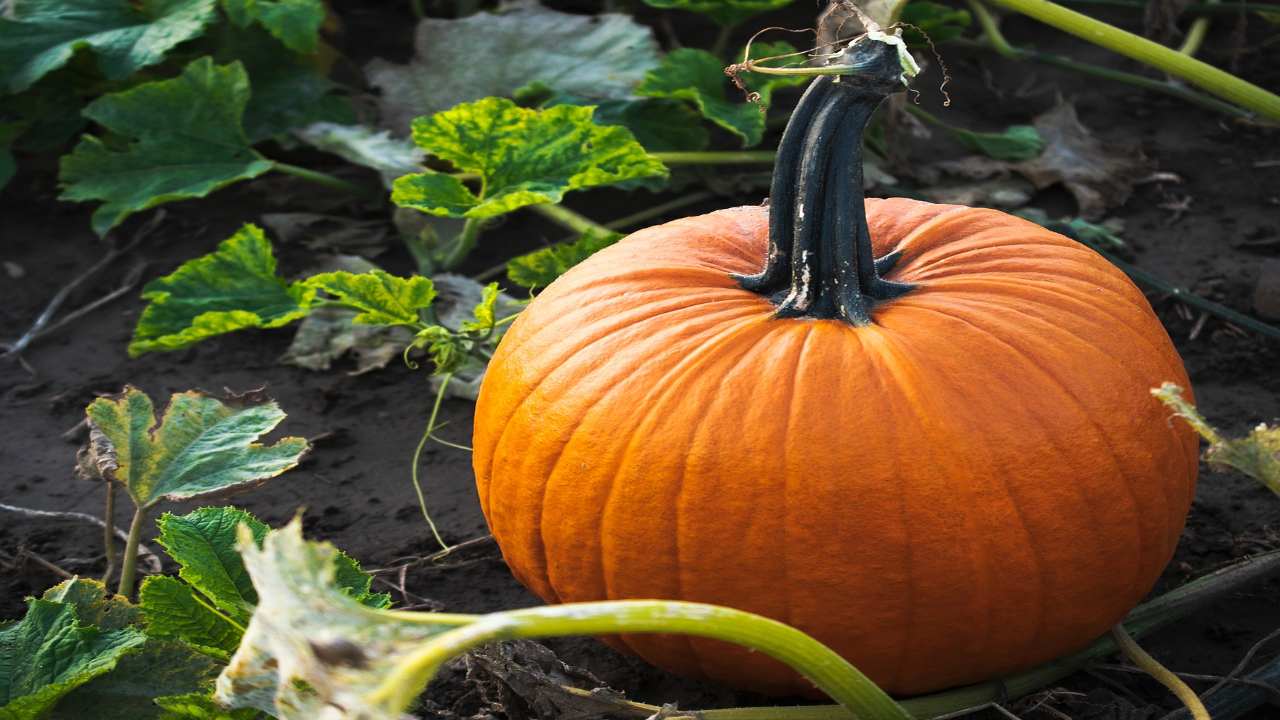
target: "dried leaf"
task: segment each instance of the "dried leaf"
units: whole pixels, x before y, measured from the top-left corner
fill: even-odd
[[[588,671],[564,663],[547,646],[528,640],[514,640],[487,646],[465,656],[468,683],[476,687],[490,711],[512,717],[522,716],[544,720],[592,720],[613,715],[624,709],[622,696]],[[578,688],[589,692],[575,693],[566,687]]]

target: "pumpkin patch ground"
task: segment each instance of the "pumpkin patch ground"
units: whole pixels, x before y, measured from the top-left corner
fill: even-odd
[[[339,190],[305,184],[297,177],[269,174],[198,201],[167,205],[154,228],[142,215],[120,225],[121,238],[143,234],[140,243],[70,295],[71,308],[108,295],[132,277],[130,289],[0,364],[0,596],[0,618],[22,618],[28,598],[73,574],[98,578],[104,570],[102,529],[79,518],[34,515],[21,509],[101,516],[103,484],[76,476],[76,451],[89,440],[84,407],[131,384],[157,400],[194,388],[243,392],[261,388],[289,415],[264,441],[295,435],[311,442],[297,468],[229,501],[276,529],[299,513],[307,538],[330,541],[357,560],[399,609],[483,614],[543,604],[516,579],[490,535],[469,451],[431,442],[423,445],[420,472],[427,507],[442,540],[459,548],[445,556],[424,519],[410,476],[412,457],[437,396],[427,374],[388,354],[382,368],[356,374],[355,360],[340,356],[323,372],[281,363],[293,344],[293,330],[246,330],[179,349],[130,357],[127,351],[145,307],[136,279],[150,280],[214,249],[246,224],[295,212],[347,217],[336,233],[315,225],[275,240],[275,254],[286,279],[335,268],[333,254],[366,255],[393,275],[413,275],[417,260],[395,237],[386,209],[352,205]],[[1241,123],[1177,98],[1089,78],[1054,65],[1013,62],[970,45],[941,43],[949,78],[944,101],[934,58],[913,84],[924,116],[900,110],[895,132],[916,135],[874,175],[868,197],[896,196],[906,186],[924,200],[1029,211],[1053,230],[1116,233],[1127,246],[1103,245],[1122,265],[1260,321],[1253,305],[1280,259],[1280,130]],[[631,717],[606,701],[556,692],[557,685],[612,688],[633,701],[690,710],[814,701],[798,695],[777,698],[668,673],[592,638],[560,638],[491,646],[444,666],[412,712],[420,718],[558,718]],[[20,338],[61,286],[103,257],[87,208],[57,201],[56,168],[32,156],[0,194],[0,339]],[[1187,370],[1198,410],[1227,436],[1244,436],[1258,423],[1280,421],[1280,343],[1182,298],[1139,282]],[[1153,596],[1252,555],[1280,550],[1280,497],[1249,477],[1202,463],[1191,510],[1171,561],[1157,580]],[[1280,578],[1227,595],[1141,640],[1144,648],[1202,692],[1235,668],[1256,643],[1280,628]],[[1036,693],[976,712],[971,717],[1107,719],[1163,718],[1180,707],[1167,690],[1114,653]],[[769,191],[757,171],[698,168],[674,191],[602,189],[568,197],[562,205],[601,222],[695,193],[706,196],[643,222],[645,226],[731,207],[759,205]],[[338,48],[361,65],[378,56],[405,63],[412,50],[408,4],[333,4],[343,26]],[[473,276],[565,236],[549,215],[524,212],[486,226],[482,240],[454,271]],[[953,126],[989,130],[1033,123],[1046,146],[1035,159],[1005,160],[971,154],[929,116]],[[1120,58],[1013,14],[1002,23],[1005,33],[1037,51],[1157,77]],[[476,403],[452,396],[439,405],[435,437],[470,446]],[[1230,717],[1252,720],[1280,717],[1280,652],[1274,642],[1259,649],[1249,668],[1270,667],[1270,697]],[[1280,67],[1257,49],[1235,55],[1235,73],[1264,88],[1280,89]],[[764,16],[758,27],[812,24],[813,4],[801,2]],[[280,151],[292,164],[333,170],[335,158],[296,145]],[[690,20],[677,28],[683,42],[701,47],[715,43],[714,24]],[[1088,13],[1136,30],[1136,16],[1124,9],[1089,7]],[[864,417],[833,407],[827,421],[855,433]],[[775,88],[775,109],[792,109],[803,87]],[[778,145],[786,112],[761,130],[764,149]],[[1276,40],[1252,18],[1244,48]],[[1220,67],[1234,62],[1224,47],[1210,45],[1201,54]],[[647,6],[636,17],[657,28],[670,21]],[[162,503],[157,512],[187,513],[201,503]],[[832,556],[825,563],[856,573],[857,559]],[[715,142],[736,148],[737,136],[718,126]],[[153,521],[141,535],[142,544],[159,551]],[[114,523],[127,528],[129,517],[119,499]],[[550,3],[559,9],[583,11],[588,3]],[[175,562],[160,552],[164,572],[176,573]],[[1229,19],[1214,34],[1226,38]]]

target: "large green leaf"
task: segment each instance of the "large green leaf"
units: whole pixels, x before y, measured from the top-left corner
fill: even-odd
[[[503,98],[487,98],[413,121],[414,141],[429,153],[479,177],[480,193],[474,193],[455,177],[439,173],[410,174],[395,181],[392,198],[398,204],[442,216],[480,218],[493,217],[530,204],[559,202],[565,192],[646,177],[666,177],[667,171],[660,161],[648,155],[627,129],[616,126],[603,127],[592,122],[593,108],[562,105],[543,110],[524,109]]]
[[[548,88],[531,88],[525,97],[538,97],[543,108],[562,104],[575,105],[596,105],[593,122],[600,125],[621,125],[630,130],[640,144],[649,152],[694,151],[705,149],[709,143],[709,135],[701,120],[701,114],[684,102],[672,99],[650,98],[594,101],[582,96],[552,93]]]
[[[111,132],[130,140],[121,148],[98,137],[85,136],[75,150],[61,160],[62,199],[78,201],[100,200],[104,203],[93,215],[93,228],[102,235],[132,214],[169,201],[201,197],[228,184],[260,175],[274,166],[251,148],[240,123],[250,94],[248,78],[240,63],[217,67],[207,56],[189,64],[178,78],[148,83],[97,99],[84,110],[84,114]]]
[[[325,708],[340,707],[351,717],[399,717],[400,708],[392,708],[370,696],[390,671],[420,649],[424,640],[448,630],[450,626],[406,621],[369,612],[335,582],[338,552],[330,543],[304,542],[298,518],[285,527],[268,534],[259,548],[246,529],[241,531],[240,550],[259,596],[259,604],[238,650],[218,680],[215,698],[232,708],[254,708],[286,720],[310,720],[325,715]]]
[[[585,233],[576,240],[558,243],[512,259],[507,263],[507,273],[510,280],[517,285],[532,289],[545,287],[569,269],[578,264],[600,250],[617,242],[623,235],[615,233]]]
[[[252,91],[241,122],[250,143],[256,143],[317,122],[353,123],[356,119],[350,100],[342,94],[340,86],[321,73],[314,57],[295,54],[260,27],[238,28],[223,26],[217,34],[218,47],[213,56],[218,63],[241,62],[247,73]]]
[[[177,639],[224,663],[238,645],[244,630],[244,625],[237,623],[211,606],[188,585],[170,576],[149,576],[143,581],[139,593],[139,603],[146,618],[148,634],[154,637]]]
[[[18,92],[29,87],[48,73],[66,64],[78,50],[89,49],[95,54],[102,73],[111,80],[128,77],[141,68],[157,63],[176,45],[200,35],[215,15],[215,0],[21,0],[10,4],[12,16],[0,18],[0,91]]]
[[[78,620],[75,605],[31,598],[24,619],[0,629],[0,720],[33,720],[42,716],[62,697],[75,688],[113,669],[123,655],[145,642],[145,636],[133,627],[104,631],[90,626],[82,626]]]
[[[122,596],[109,594],[104,584],[98,580],[75,577],[62,582],[46,590],[42,596],[43,600],[70,604],[75,607],[77,618],[81,624],[94,626],[101,630],[107,631],[116,630],[136,624],[139,619],[139,609]]]
[[[324,21],[326,10],[322,0],[222,0],[222,6],[233,22],[242,28],[256,22],[261,25],[290,49],[300,53],[313,53],[318,46],[320,28]]]
[[[50,720],[165,720],[173,716],[157,704],[159,697],[202,692],[206,697],[223,663],[208,656],[183,643],[165,638],[149,637],[142,648],[123,657],[113,671],[98,677],[74,690],[60,701],[50,716]]]
[[[247,623],[256,600],[251,581],[235,546],[237,529],[241,523],[248,527],[256,541],[261,541],[270,528],[247,512],[231,507],[208,507],[180,516],[165,513],[158,521],[160,532],[158,541],[178,564],[181,579],[196,589],[232,620],[242,626]]]
[[[213,253],[186,262],[171,274],[152,280],[143,288],[142,298],[149,301],[139,320],[128,351],[133,356],[152,351],[179,349],[216,335],[248,328],[270,328],[283,326],[306,315],[315,291],[302,283],[288,283],[276,274],[276,263],[271,246],[260,228],[246,224],[239,232],[221,243]]]
[[[723,25],[735,25],[752,16],[789,5],[794,0],[644,0],[646,4],[657,8],[668,9],[678,9],[696,12],[707,15]]]
[[[165,711],[159,720],[252,720],[261,716],[253,709],[229,710],[222,708],[209,693],[190,693],[183,695],[178,695],[155,698],[154,703]]]
[[[286,416],[274,401],[261,401],[256,397],[223,401],[196,391],[173,394],[162,418],[157,420],[150,397],[138,389],[129,386],[121,395],[98,398],[85,409],[93,436],[93,460],[107,479],[120,482],[139,508],[148,508],[163,499],[184,500],[207,498],[265,480],[296,466],[309,444],[302,438],[288,436],[267,447],[253,441],[274,429]]]
[[[771,101],[773,92],[778,88],[804,84],[808,78],[745,74],[742,78],[758,96],[758,102],[732,101],[725,96],[727,91],[742,99],[742,91],[733,87],[724,74],[724,63],[712,53],[692,48],[681,48],[668,54],[658,69],[649,73],[637,89],[638,94],[651,97],[679,99],[693,103],[705,118],[740,137],[744,146],[754,146],[762,140],[766,124],[765,109]],[[785,42],[753,43],[750,57],[757,59],[794,53],[794,48]]]
[[[634,21],[629,15],[610,13],[585,15],[557,12],[533,3],[523,3],[502,13],[481,12],[456,20],[425,18],[419,23],[415,37],[416,56],[405,66],[375,59],[365,70],[370,82],[381,91],[380,109],[383,123],[399,134],[408,133],[412,119],[445,110],[458,104],[490,96],[512,96],[519,89],[538,83],[560,92],[598,100],[627,98],[646,72],[658,65],[658,47],[650,29]]]
[[[371,325],[405,325],[414,326],[421,323],[419,311],[429,307],[437,296],[432,281],[426,277],[416,276],[405,278],[394,276],[380,269],[375,269],[364,273],[354,273],[343,271],[328,272],[310,277],[306,282],[314,288],[336,297],[344,305],[359,310],[353,322]]]

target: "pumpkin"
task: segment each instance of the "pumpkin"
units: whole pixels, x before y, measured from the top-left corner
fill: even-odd
[[[490,363],[476,406],[474,466],[480,501],[493,534],[516,578],[548,602],[665,598],[729,605],[787,622],[832,646],[890,693],[914,694],[1001,676],[1082,648],[1118,621],[1149,591],[1174,552],[1195,488],[1198,440],[1185,424],[1172,424],[1149,389],[1167,381],[1189,386],[1181,361],[1142,293],[1108,261],[1071,239],[996,210],[861,196],[861,133],[879,102],[902,85],[895,46],[866,38],[845,52],[858,74],[812,81],[780,143],[769,207],[737,207],[641,230],[572,269],[534,299],[505,336]],[[615,641],[662,668],[769,693],[805,692],[806,683],[773,660],[716,642],[668,636],[625,636]]]

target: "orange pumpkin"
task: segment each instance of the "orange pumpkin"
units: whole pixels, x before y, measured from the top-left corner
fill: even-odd
[[[737,607],[784,621],[830,645],[891,693],[921,693],[1010,673],[1083,647],[1114,624],[1149,591],[1173,553],[1194,493],[1198,440],[1185,424],[1173,424],[1148,390],[1166,380],[1189,386],[1181,361],[1142,293],[1108,261],[1071,239],[998,211],[894,199],[862,199],[859,148],[866,117],[899,80],[895,61],[873,42],[854,58],[864,75],[814,81],[799,105],[780,146],[771,206],[725,210],[641,230],[570,271],[533,300],[500,343],[475,407],[474,464],[483,511],[515,577],[548,602],[636,598],[684,599]],[[802,679],[767,658],[712,641],[630,635],[620,640],[641,657],[671,670],[772,693],[804,692]]]

